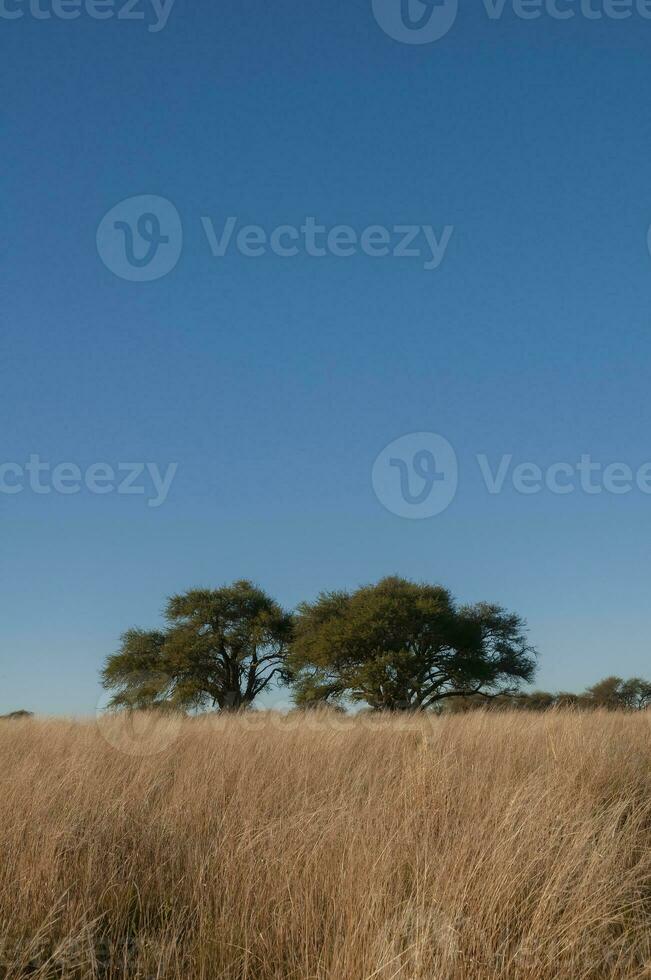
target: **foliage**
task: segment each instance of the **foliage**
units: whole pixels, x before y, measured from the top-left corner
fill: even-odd
[[[626,680],[615,676],[611,676],[586,689],[583,693],[562,692],[552,693],[543,691],[519,692],[515,695],[498,697],[489,703],[491,708],[506,710],[517,709],[533,711],[544,711],[552,708],[563,709],[570,708],[582,710],[606,709],[611,710],[644,710],[651,705],[651,682],[638,678]],[[457,713],[486,707],[485,699],[471,698],[452,699],[447,706],[447,710]]]
[[[418,584],[395,576],[350,592],[322,593],[314,603],[303,603],[299,608],[289,662],[293,673],[295,701],[300,705],[347,700],[386,710],[429,708],[447,697],[479,695],[492,696],[517,689],[519,682],[531,680],[535,669],[535,650],[527,643],[523,621],[518,616],[488,602],[458,608],[448,591],[439,585]]]
[[[142,708],[146,707],[197,708],[208,706],[224,709],[235,709],[249,706],[259,694],[283,673],[293,618],[264,592],[248,581],[238,581],[215,590],[195,589],[169,598],[165,613],[167,628],[161,631],[128,630],[122,637],[120,651],[108,657],[102,674],[103,686],[115,692],[110,703],[115,707]]]
[[[103,685],[112,692],[110,704],[114,708],[187,710],[204,708],[237,709],[251,706],[259,694],[277,681],[290,685],[296,706],[303,709],[327,705],[341,709],[352,703],[367,706],[371,711],[422,710],[457,713],[481,707],[541,711],[554,708],[642,710],[651,705],[651,682],[638,678],[607,677],[580,693],[521,690],[521,684],[533,680],[537,652],[528,643],[523,619],[492,603],[458,606],[448,590],[439,585],[413,582],[400,577],[389,577],[351,591],[322,592],[315,601],[299,604],[297,616],[285,611],[263,591],[245,579],[214,590],[196,589],[169,598],[165,611],[166,627],[156,630],[129,629],[123,634],[119,650],[107,658],[102,674]]]
[[[611,676],[588,688],[586,694],[586,700],[594,707],[605,707],[613,709],[645,709],[651,702],[651,683],[640,678],[632,678],[626,681],[616,676]]]

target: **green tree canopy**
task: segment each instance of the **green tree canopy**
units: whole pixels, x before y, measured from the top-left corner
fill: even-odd
[[[535,673],[535,651],[527,642],[523,621],[516,615],[490,603],[458,607],[447,590],[441,586],[415,583],[398,577],[390,577],[352,592],[323,592],[315,602],[300,604],[290,656],[296,703],[304,705],[330,701],[365,702],[373,708],[390,710],[427,708],[446,698],[478,694],[493,695],[515,690],[521,681],[529,681]]]
[[[239,581],[215,590],[195,589],[169,598],[165,612],[167,627],[160,631],[128,630],[122,637],[119,651],[107,658],[102,674],[103,685],[113,692],[111,706],[136,708],[153,707],[193,708],[210,706],[225,709],[236,709],[250,705],[258,695],[283,673],[292,627],[292,617],[264,592],[248,581]]]
[[[611,709],[626,709],[641,710],[646,708],[651,702],[651,683],[640,678],[632,678],[626,681],[617,676],[609,676],[586,690],[584,697],[588,707],[603,707]]]

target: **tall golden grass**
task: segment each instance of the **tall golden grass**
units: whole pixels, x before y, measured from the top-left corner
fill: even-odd
[[[651,715],[558,712],[541,715],[484,713],[419,720],[266,715],[199,720],[105,719],[102,724],[56,721],[5,722],[0,727],[0,975],[4,978],[213,978],[263,980],[458,980],[651,977]]]

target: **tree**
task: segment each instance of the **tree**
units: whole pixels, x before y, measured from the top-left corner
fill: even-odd
[[[535,672],[535,651],[527,644],[523,620],[497,606],[485,603],[458,608],[447,590],[441,586],[415,583],[398,577],[390,577],[352,592],[322,592],[314,603],[303,603],[299,607],[289,663],[293,673],[294,695],[297,704],[346,700],[365,703],[375,709],[396,710],[429,708],[448,698],[475,695],[494,696],[515,691],[521,681],[529,681]]]
[[[498,709],[515,709],[533,711],[545,711],[555,708],[582,710],[601,708],[609,710],[644,710],[651,706],[651,683],[641,678],[633,678],[626,680],[613,676],[604,679],[582,693],[564,692],[551,693],[546,691],[520,692],[494,697],[490,702],[490,707]],[[464,712],[485,706],[485,700],[478,695],[471,697],[453,697],[446,704],[446,710],[453,713]]]
[[[591,707],[602,707],[612,709],[623,707],[620,691],[622,684],[624,683],[622,679],[616,676],[610,676],[605,678],[586,690],[584,696],[587,705]]]
[[[631,678],[623,683],[620,691],[620,695],[627,708],[637,710],[646,710],[651,704],[651,683],[641,678]]]
[[[651,702],[651,683],[640,678],[632,678],[626,681],[616,676],[609,676],[586,690],[584,697],[589,707],[604,707],[610,709],[644,710]]]
[[[167,627],[161,631],[128,630],[122,637],[119,651],[108,657],[102,673],[105,688],[115,691],[110,704],[115,707],[143,708],[147,707],[196,708],[210,706],[222,709],[236,709],[249,706],[262,691],[283,674],[292,627],[292,617],[264,592],[247,581],[239,581],[215,590],[197,589],[169,598],[165,613]]]

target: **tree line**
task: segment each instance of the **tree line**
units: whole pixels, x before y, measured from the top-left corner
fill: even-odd
[[[460,606],[446,588],[393,576],[351,591],[322,592],[313,602],[302,602],[295,611],[284,610],[277,601],[251,582],[243,579],[216,589],[193,589],[168,599],[164,614],[165,626],[157,630],[130,629],[122,635],[119,650],[107,657],[102,673],[102,683],[111,693],[112,708],[134,708],[238,710],[252,706],[261,693],[277,685],[287,686],[297,707],[361,705],[373,710],[465,710],[478,706],[543,708],[575,698],[626,699],[639,708],[651,701],[651,694],[642,681],[621,681],[619,687],[581,696],[521,692],[521,686],[534,680],[538,653],[528,641],[526,625],[521,616],[488,602]]]
[[[555,693],[539,690],[502,695],[492,699],[489,706],[495,709],[519,709],[533,711],[544,711],[554,708],[572,708],[584,710],[599,709],[635,711],[647,709],[651,704],[651,682],[639,677],[625,679],[614,675],[607,677],[580,693],[560,691]],[[486,702],[471,698],[450,699],[449,710],[456,712],[463,712],[486,706]]]

